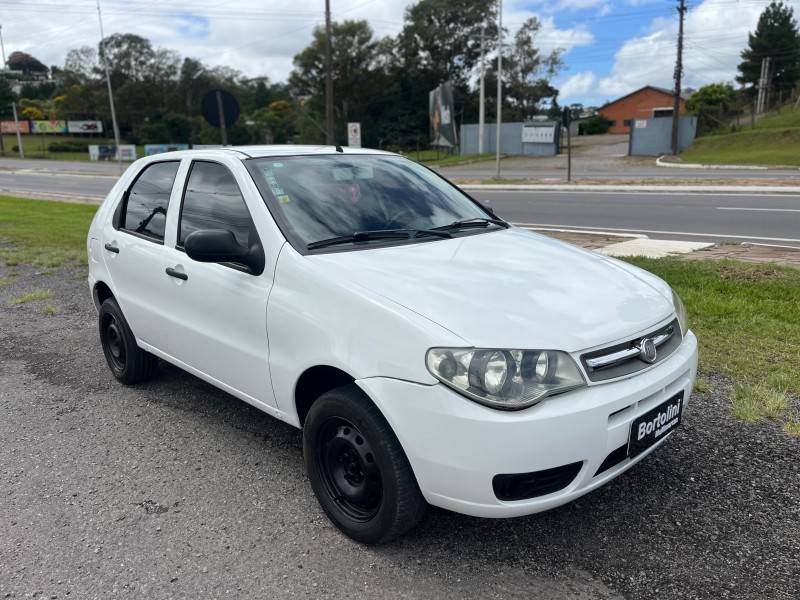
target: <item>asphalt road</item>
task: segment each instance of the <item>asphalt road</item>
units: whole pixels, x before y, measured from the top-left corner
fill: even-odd
[[[472,193],[475,197],[489,204],[504,218],[516,223],[550,227],[587,229],[626,233],[642,233],[653,238],[682,239],[716,242],[727,240],[795,246],[800,246],[800,195],[726,194],[696,194],[665,192],[643,193],[555,191],[534,191],[516,192],[482,191]],[[26,163],[24,169],[4,170],[2,166],[11,161],[0,161],[0,193],[62,196],[68,198],[86,198],[98,201],[110,190],[116,180],[116,165],[83,163],[81,172],[57,172],[52,169],[65,167],[56,161],[26,161],[42,168],[32,168]]]
[[[800,503],[800,440],[784,435],[776,423],[742,424],[730,418],[730,382],[705,373],[709,391],[693,395],[680,426],[664,446],[619,478],[573,503],[542,514],[510,520],[477,519],[432,509],[418,529],[387,547],[364,547],[342,536],[322,514],[304,474],[299,431],[173,367],[162,367],[153,381],[129,388],[116,383],[103,360],[83,269],[42,270],[1,265],[0,316],[0,598],[159,599],[176,598],[335,598],[611,600],[744,599],[793,600],[800,594]],[[53,300],[12,306],[10,299],[39,288],[53,291]],[[58,307],[54,317],[42,314],[44,303]]]
[[[557,228],[597,230],[612,232],[644,234],[656,239],[679,239],[718,242],[729,240],[781,245],[800,246],[800,196],[792,195],[654,193],[590,192],[491,192],[472,192],[472,195],[488,205],[505,219],[518,224]]]

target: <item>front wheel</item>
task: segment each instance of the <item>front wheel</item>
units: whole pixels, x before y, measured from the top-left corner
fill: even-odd
[[[313,404],[305,421],[303,433],[304,458],[312,487],[323,509],[336,526],[351,538],[364,543],[384,543],[396,538],[414,527],[424,515],[426,505],[404,452],[394,433],[379,411],[357,386],[349,385],[326,393]]]

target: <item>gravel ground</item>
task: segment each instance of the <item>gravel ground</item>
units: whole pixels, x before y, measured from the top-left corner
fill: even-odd
[[[165,366],[153,382],[130,389],[113,381],[98,345],[95,316],[80,269],[37,273],[33,268],[0,267],[0,279],[19,274],[0,288],[0,598],[220,598],[229,597],[532,598],[800,598],[800,440],[787,437],[773,424],[741,425],[730,418],[726,398],[731,382],[708,374],[709,391],[695,396],[672,440],[637,467],[581,500],[544,514],[504,521],[482,520],[433,509],[418,529],[389,547],[363,547],[342,536],[321,513],[303,473],[299,432],[187,374]],[[53,290],[54,299],[11,306],[10,299],[39,288]],[[47,303],[59,307],[56,316],[43,314]]]

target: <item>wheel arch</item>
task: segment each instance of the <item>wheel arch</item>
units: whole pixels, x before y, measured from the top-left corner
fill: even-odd
[[[99,280],[94,285],[92,291],[93,300],[96,308],[98,311],[106,299],[115,297],[113,292],[108,284],[101,280]]]
[[[295,386],[294,403],[300,427],[302,427],[311,407],[317,399],[325,393],[333,389],[355,383],[355,378],[344,370],[330,365],[316,365],[306,369],[299,377]]]

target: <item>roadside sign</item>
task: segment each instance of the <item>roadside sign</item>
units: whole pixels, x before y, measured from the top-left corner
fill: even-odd
[[[71,120],[67,122],[67,131],[70,133],[103,133],[103,123],[99,120]]]
[[[66,121],[60,120],[37,120],[31,122],[33,133],[67,133],[67,125]]]
[[[555,126],[551,124],[549,124],[542,126],[523,126],[522,131],[522,143],[539,143],[550,144],[554,143],[555,137]]]
[[[240,113],[240,106],[233,94],[224,90],[212,90],[204,95],[201,102],[201,112],[208,123],[213,126],[219,128],[233,125],[238,120]]]
[[[132,161],[136,160],[136,146],[127,144],[119,146],[118,151],[116,145],[111,144],[107,145],[88,145],[90,160],[95,161],[111,160]]]
[[[144,147],[144,155],[147,156],[166,152],[182,150],[187,150],[190,146],[187,144],[146,144]]]
[[[360,122],[351,122],[347,124],[348,138],[348,146],[352,147],[361,148],[361,133]]]

